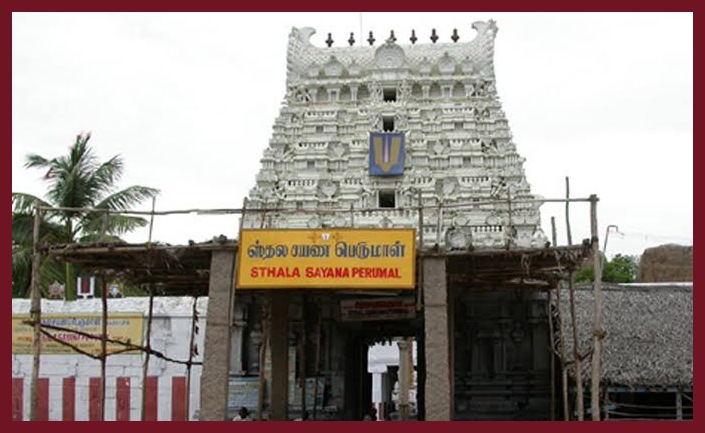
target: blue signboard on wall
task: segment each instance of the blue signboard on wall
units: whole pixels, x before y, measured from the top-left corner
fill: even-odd
[[[369,161],[369,174],[373,176],[397,176],[403,174],[405,155],[405,142],[403,133],[370,133]]]

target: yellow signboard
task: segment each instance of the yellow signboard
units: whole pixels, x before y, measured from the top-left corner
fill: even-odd
[[[269,289],[292,288],[339,289],[343,288],[366,289],[413,289],[415,284],[415,231],[411,229],[332,229],[242,230],[240,238],[237,285],[238,289]]]
[[[121,313],[115,314],[110,313],[108,317],[108,324],[107,328],[108,338],[130,343],[136,345],[142,345],[143,337],[143,320],[141,315]],[[100,314],[42,314],[41,320],[42,324],[66,328],[99,337],[102,333],[102,318]],[[12,315],[12,354],[31,354],[34,332],[34,327],[21,322],[30,319],[29,315]],[[101,354],[101,343],[100,338],[95,339],[90,337],[65,330],[44,329],[61,340],[71,344],[86,352],[96,355]],[[41,344],[41,354],[73,354],[78,353],[69,347],[54,341],[46,335],[42,335]],[[125,346],[108,342],[107,347],[107,354],[125,350]],[[127,354],[141,354],[139,350],[128,351]]]

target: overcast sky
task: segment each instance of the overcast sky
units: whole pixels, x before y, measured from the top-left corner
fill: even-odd
[[[23,168],[25,154],[36,153],[49,157],[64,155],[78,132],[92,131],[91,142],[102,161],[121,153],[126,168],[121,187],[138,184],[160,188],[156,209],[239,208],[253,183],[285,93],[287,38],[292,26],[316,28],[312,43],[322,47],[329,31],[338,47],[345,44],[350,32],[374,32],[378,44],[394,30],[399,43],[407,43],[412,28],[422,43],[427,41],[433,27],[444,43],[456,27],[463,42],[475,37],[470,23],[494,18],[499,26],[495,50],[496,85],[533,192],[548,198],[565,197],[565,177],[570,176],[571,197],[599,196],[598,215],[601,247],[607,225],[617,225],[623,234],[609,234],[608,253],[640,254],[644,248],[665,243],[692,244],[693,204],[693,16],[689,13],[354,13],[14,13],[12,33],[12,190],[44,196],[43,172]],[[207,240],[221,233],[233,238],[238,230],[236,216],[157,216],[152,239],[173,244]],[[570,207],[574,243],[589,236],[589,206],[579,203]],[[550,239],[550,216],[556,216],[560,244],[565,244],[565,206],[546,204],[542,208],[542,225]],[[147,230],[139,230],[127,238],[135,243],[147,241]],[[148,211],[150,202],[138,207]]]

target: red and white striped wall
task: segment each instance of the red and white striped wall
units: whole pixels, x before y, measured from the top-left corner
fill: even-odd
[[[91,421],[100,420],[102,410],[100,398],[101,377],[42,377],[38,383],[38,401],[37,408],[39,420],[46,421]],[[185,421],[189,419],[186,413],[186,376],[159,377],[153,376],[147,378],[146,389],[146,421]],[[106,377],[105,421],[141,421],[142,394],[141,377]],[[29,420],[31,380],[20,377],[12,377],[12,420]],[[191,414],[196,411],[198,403],[194,397],[193,387],[198,385],[197,381],[192,381],[190,408]]]

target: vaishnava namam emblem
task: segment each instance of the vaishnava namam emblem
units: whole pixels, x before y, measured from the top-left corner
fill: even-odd
[[[404,134],[400,133],[371,133],[370,138],[369,165],[369,174],[375,176],[394,176],[403,174],[405,145],[404,142]]]

